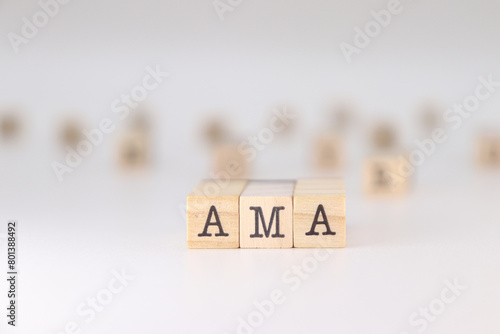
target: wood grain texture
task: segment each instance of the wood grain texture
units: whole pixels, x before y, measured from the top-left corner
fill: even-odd
[[[294,193],[294,247],[301,248],[308,248],[345,247],[346,241],[345,198],[345,188],[343,180],[339,179],[301,179],[297,181]]]
[[[240,248],[291,248],[293,245],[293,194],[295,185],[295,181],[250,181],[240,198]],[[279,224],[279,231],[277,228]]]
[[[407,167],[405,161],[408,162],[408,157],[404,154],[386,154],[367,158],[364,164],[363,179],[364,187],[366,194],[373,196],[400,196],[408,192],[410,183],[410,176],[407,172]]]
[[[230,181],[221,181],[220,185],[215,181],[203,181],[187,196],[187,244],[189,248],[239,248],[239,197],[248,182],[244,180],[232,180]]]

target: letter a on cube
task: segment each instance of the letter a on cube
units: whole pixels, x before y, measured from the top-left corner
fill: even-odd
[[[239,180],[221,180],[220,182],[212,181],[202,181],[196,188],[187,198],[187,240],[188,248],[239,248],[239,197],[246,185],[247,181]]]
[[[297,182],[294,194],[294,247],[301,248],[324,248],[345,247],[346,239],[345,200],[345,191],[344,182],[340,179],[300,179]]]

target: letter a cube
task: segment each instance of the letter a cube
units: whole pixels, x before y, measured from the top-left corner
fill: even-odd
[[[196,188],[187,198],[187,242],[189,248],[239,248],[239,197],[248,182],[241,180],[222,181],[218,182],[214,181],[202,181]]]
[[[301,248],[322,248],[345,247],[346,239],[345,200],[345,191],[344,182],[340,179],[301,179],[297,181],[294,196],[294,247]]]

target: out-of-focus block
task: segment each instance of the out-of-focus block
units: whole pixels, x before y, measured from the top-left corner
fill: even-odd
[[[491,135],[484,135],[479,139],[477,151],[479,164],[484,167],[492,167],[496,168],[500,167],[500,135],[489,134]]]
[[[315,169],[322,171],[327,171],[338,170],[342,168],[344,163],[344,145],[342,137],[338,135],[332,134],[324,134],[319,136],[316,140],[313,151],[313,160]]]
[[[238,146],[235,144],[220,144],[215,147],[213,151],[213,174],[211,177],[215,179],[225,179],[229,178],[234,179],[239,179],[248,177],[249,171],[249,165],[244,155],[238,150]]]
[[[442,126],[442,115],[441,111],[439,107],[434,105],[427,105],[421,110],[420,115],[420,119],[419,123],[426,134],[431,135],[434,130]]]
[[[128,168],[142,168],[148,165],[150,160],[149,144],[149,140],[148,136],[144,131],[136,130],[132,130],[124,133],[119,143],[118,152],[118,160],[121,167]]]
[[[294,247],[301,248],[345,247],[346,239],[345,204],[345,188],[343,180],[339,179],[302,179],[297,181],[294,194],[294,227],[293,231],[294,237]]]
[[[220,184],[214,181],[207,181],[201,182],[191,194],[187,198],[187,243],[189,248],[239,248],[239,197],[246,185],[248,181],[238,180],[231,180]]]
[[[84,130],[84,126],[83,122],[76,119],[68,119],[63,122],[60,132],[60,137],[62,144],[64,147],[68,146],[73,149],[76,149],[79,143],[86,139],[85,138],[82,132]]]
[[[397,145],[397,135],[395,129],[389,124],[382,123],[376,126],[373,130],[372,135],[372,139],[373,147],[377,150],[385,150],[383,151],[394,149]]]
[[[205,119],[201,120],[200,134],[203,141],[213,147],[228,142],[232,137],[230,129],[234,127],[231,121],[231,117],[222,113],[215,113],[217,114],[206,115]]]
[[[364,184],[365,192],[370,195],[392,195],[396,196],[405,194],[408,190],[410,181],[407,173],[405,172],[407,167],[403,155],[381,155],[372,157],[366,159],[364,166]]]
[[[1,116],[0,121],[0,135],[2,139],[6,141],[10,141],[14,140],[19,137],[21,130],[21,121],[19,117],[17,117],[13,112],[8,114]]]
[[[293,196],[295,185],[295,181],[253,181],[248,183],[240,198],[240,248],[291,248],[293,245]]]

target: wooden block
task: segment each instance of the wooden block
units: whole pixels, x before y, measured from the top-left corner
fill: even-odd
[[[308,248],[345,247],[346,239],[345,204],[345,189],[343,180],[337,179],[302,179],[297,181],[294,194],[294,203],[293,222],[294,247],[301,248]]]
[[[0,120],[0,135],[2,139],[6,141],[10,141],[14,140],[19,137],[21,130],[21,122],[20,118],[16,116],[17,115],[13,112],[2,116]]]
[[[378,150],[389,150],[394,149],[397,145],[397,135],[395,129],[389,124],[382,123],[376,126],[373,130],[372,137],[373,147]]]
[[[253,181],[248,183],[247,187],[240,196],[240,248],[291,248],[293,245],[293,194],[295,185],[295,181]]]
[[[82,132],[84,128],[83,122],[79,121],[75,119],[69,119],[64,122],[61,129],[60,137],[63,147],[69,146],[70,148],[75,149],[79,143],[85,139]]]
[[[496,168],[500,167],[500,135],[491,134],[487,135],[484,135],[479,139],[477,153],[478,151],[478,160],[480,165],[484,167],[492,167]]]
[[[187,198],[187,243],[189,248],[239,248],[239,197],[246,185],[248,181],[240,180],[232,180],[220,185],[214,181],[205,181],[200,183],[197,187]]]
[[[142,168],[148,165],[150,160],[149,145],[149,138],[146,132],[141,130],[131,130],[125,133],[124,133],[119,144],[118,153],[118,159],[119,163],[122,167],[129,168]]]
[[[227,143],[218,145],[214,148],[213,155],[213,178],[226,178],[239,179],[246,178],[249,173],[249,165],[245,157],[238,149],[237,144]]]
[[[338,132],[345,133],[348,129],[354,122],[354,112],[355,106],[351,102],[347,101],[339,101],[330,107],[328,111],[328,125],[333,129]]]
[[[317,170],[322,171],[332,171],[342,168],[344,161],[344,149],[343,151],[344,144],[341,136],[333,134],[323,134],[318,137],[315,143],[313,151],[313,156],[314,166]]]
[[[421,126],[426,134],[431,134],[436,128],[441,127],[441,123],[442,117],[441,113],[438,107],[431,105],[426,105],[422,110],[420,114],[420,122]]]
[[[205,142],[213,146],[220,145],[227,142],[231,137],[231,124],[230,119],[227,115],[219,114],[215,115],[211,115],[208,119],[206,119],[203,123],[201,130],[202,137]]]
[[[409,188],[409,180],[402,171],[404,171],[405,166],[403,155],[392,155],[388,154],[371,157],[366,160],[364,166],[364,187],[367,194],[372,195],[389,195],[396,196],[401,195],[407,192]]]

